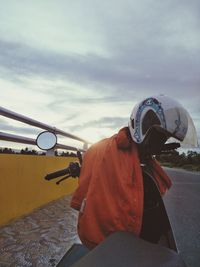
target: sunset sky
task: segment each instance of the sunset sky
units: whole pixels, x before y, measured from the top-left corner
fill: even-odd
[[[144,97],[160,94],[164,94],[176,99],[187,109],[194,121],[200,139],[200,5],[200,0],[170,0],[165,1],[145,0],[109,0],[105,1],[89,0],[73,0],[36,0],[32,1],[22,0],[0,0],[0,89],[1,93],[0,104],[3,107],[45,123],[94,142],[111,135],[127,124],[133,106]],[[0,117],[1,131],[8,132],[35,138],[40,130]],[[5,142],[0,142],[0,146],[5,146]]]

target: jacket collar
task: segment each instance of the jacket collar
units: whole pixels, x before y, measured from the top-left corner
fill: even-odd
[[[134,141],[132,139],[130,134],[129,129],[128,127],[123,127],[125,128],[120,129],[116,136],[116,139],[117,147],[122,150],[127,150],[131,149],[132,145]]]

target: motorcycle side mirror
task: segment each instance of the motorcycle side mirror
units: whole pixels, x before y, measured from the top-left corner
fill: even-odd
[[[56,146],[57,142],[57,137],[55,133],[49,131],[45,131],[43,132],[42,132],[37,136],[36,143],[39,148],[43,150],[50,150],[54,148]]]

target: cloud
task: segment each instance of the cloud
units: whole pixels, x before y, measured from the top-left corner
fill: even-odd
[[[10,133],[20,135],[26,136],[27,134],[30,138],[31,135],[34,139],[39,134],[40,130],[26,126],[20,126],[12,125],[6,121],[2,119],[0,119],[1,131],[5,133]],[[19,124],[21,124],[20,122]]]
[[[65,55],[58,53],[35,49],[19,43],[11,43],[4,40],[0,40],[0,48],[2,52],[0,56],[1,61],[0,66],[4,69],[4,73],[7,72],[7,77],[21,81],[23,77],[32,76],[36,75],[52,79],[55,78],[72,81],[78,84],[93,86],[96,85],[96,90],[104,90],[109,88],[110,92],[115,92],[120,89],[129,93],[133,92],[137,93],[137,89],[141,89],[150,91],[163,90],[164,92],[176,89],[178,91],[188,89],[192,86],[196,91],[199,86],[199,75],[200,61],[197,60],[199,53],[192,53],[181,51],[168,55],[164,52],[162,47],[158,47],[156,57],[155,56],[155,47],[146,47],[144,51],[140,50],[136,53],[131,53],[127,59],[128,50],[123,58],[113,57],[115,58],[106,58],[95,55],[79,56],[75,54]],[[127,94],[123,94],[124,99]]]
[[[80,131],[80,129],[89,128],[108,128],[116,130],[116,128],[123,127],[127,126],[128,124],[128,118],[126,117],[102,117],[102,118],[97,120],[89,121],[86,123],[84,123],[79,125],[75,125],[70,127],[70,130],[74,131],[75,130],[78,128]]]
[[[173,58],[164,56],[158,51],[159,57],[155,59],[151,52],[146,50],[144,55],[145,61],[141,61],[139,54],[134,56],[131,55],[127,62],[124,57],[123,59],[111,58],[110,60],[94,55],[82,56],[72,55],[62,55],[58,53],[51,53],[31,48],[22,44],[5,42],[1,40],[0,47],[2,52],[1,57],[1,66],[6,74],[5,78],[9,79],[25,88],[27,84],[33,83],[32,88],[41,93],[45,92],[51,96],[47,105],[48,109],[57,112],[64,110],[68,105],[69,116],[73,118],[77,117],[81,120],[86,121],[88,116],[90,123],[94,114],[99,120],[99,116],[106,116],[105,111],[111,106],[120,106],[123,102],[128,104],[126,111],[128,116],[136,101],[147,96],[162,93],[180,99],[190,111],[191,108],[195,114],[198,106],[198,100],[196,96],[199,92],[199,77],[197,73],[200,68],[200,63],[196,61],[193,63],[190,55],[182,57],[179,51]],[[103,114],[98,113],[96,106],[105,107]],[[85,109],[85,117],[81,114],[77,115],[79,107],[84,112]],[[175,58],[176,64],[172,64]],[[65,121],[63,116],[60,120]],[[85,128],[90,125],[86,123]],[[71,131],[77,127],[72,127]],[[117,115],[115,110],[113,114]],[[70,121],[67,117],[66,121]]]

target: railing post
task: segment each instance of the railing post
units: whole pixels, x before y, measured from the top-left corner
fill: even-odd
[[[88,143],[84,143],[83,146],[83,150],[85,150],[85,152],[88,148]]]
[[[51,149],[46,151],[46,156],[55,156],[55,152],[54,149]]]

